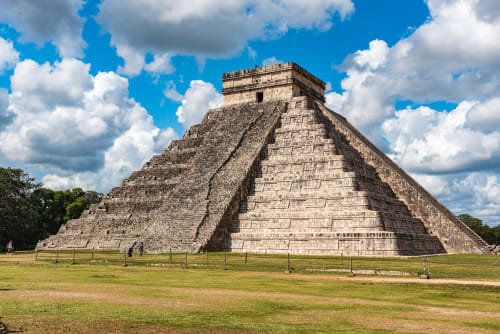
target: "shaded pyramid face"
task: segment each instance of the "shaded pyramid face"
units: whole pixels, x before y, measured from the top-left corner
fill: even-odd
[[[224,105],[220,108],[209,110],[201,123],[188,129],[181,140],[173,141],[163,153],[154,157],[96,204],[77,218],[62,226],[58,233],[38,243],[38,249],[71,248],[115,248],[125,249],[138,242],[144,242],[145,251],[153,253],[218,250],[280,253],[329,254],[388,256],[467,252],[472,253],[488,253],[487,244],[371,143],[341,116],[323,107],[324,83],[292,62],[223,74]]]
[[[117,187],[112,189],[99,204],[92,205],[79,219],[71,220],[61,227],[58,233],[38,243],[38,249],[71,248],[94,248],[125,249],[138,242],[143,241],[145,251],[157,253],[168,252],[198,251],[222,236],[219,231],[220,224],[229,220],[232,208],[238,206],[242,185],[250,179],[253,164],[258,160],[281,113],[286,108],[286,103],[272,102],[213,109],[206,114],[202,123],[191,127],[180,140],[174,140],[161,155],[155,156],[138,171],[134,172]]]

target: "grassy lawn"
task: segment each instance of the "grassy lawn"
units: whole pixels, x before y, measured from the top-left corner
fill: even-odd
[[[310,271],[306,269],[342,269],[340,257],[291,256],[292,274],[283,273],[287,268],[287,256],[249,254],[246,265],[243,254],[228,254],[226,261],[228,270],[224,270],[224,253],[210,254],[207,267],[205,254],[188,255],[188,270],[181,268],[185,260],[185,254],[174,254],[171,263],[169,255],[147,255],[141,258],[135,255],[126,267],[122,266],[124,255],[109,251],[96,251],[95,259],[91,261],[91,252],[77,251],[76,265],[72,265],[72,253],[67,251],[59,253],[59,263],[53,263],[55,253],[41,252],[35,262],[33,253],[17,254],[13,256],[0,255],[0,314],[10,330],[22,330],[27,333],[292,333],[500,333],[500,286],[449,284],[423,284],[417,281],[397,282],[380,280],[368,281],[359,276],[350,279],[346,273]],[[500,281],[500,256],[450,255],[428,258],[433,281],[442,278],[451,279]],[[374,269],[418,273],[422,271],[422,258],[363,258],[353,257],[354,269]],[[344,258],[344,267],[348,268],[350,258]]]

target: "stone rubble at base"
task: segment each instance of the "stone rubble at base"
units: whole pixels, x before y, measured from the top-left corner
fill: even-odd
[[[211,250],[244,252],[392,256],[444,253],[492,253],[487,244],[371,143],[342,117],[324,106],[324,83],[294,63],[285,63],[223,74],[224,105],[220,108],[209,110],[201,123],[188,129],[181,140],[173,141],[161,155],[157,155],[106,195],[99,204],[92,205],[82,216],[63,225],[57,234],[39,242],[37,249],[72,248],[101,248],[126,249],[134,242],[144,242],[144,252],[158,253]]]

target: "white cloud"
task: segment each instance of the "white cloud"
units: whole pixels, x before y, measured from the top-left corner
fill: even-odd
[[[441,198],[445,198],[450,195],[450,188],[446,176],[438,175],[420,174],[412,173],[411,176],[419,182],[424,188],[435,196],[437,196]]]
[[[116,185],[155,153],[160,152],[169,141],[177,137],[173,129],[169,128],[162,131],[154,126],[152,118],[143,107],[128,96],[128,80],[112,72],[101,72],[94,76],[89,73],[90,66],[78,60],[66,58],[54,64],[39,64],[31,60],[26,60],[17,64],[11,79],[11,91],[8,110],[15,114],[15,118],[0,134],[0,151],[10,161],[34,165],[47,174],[42,180],[44,184],[58,189],[66,187],[70,184],[106,191],[112,186]]]
[[[6,127],[12,123],[15,117],[15,115],[12,111],[8,110],[9,102],[9,95],[7,90],[6,89],[0,88],[0,132],[3,131]]]
[[[12,42],[4,39],[0,36],[0,75],[6,70],[10,69],[15,66],[15,65],[19,60],[19,54],[14,48]]]
[[[348,74],[341,84],[343,91],[326,93],[326,104],[343,115],[382,148],[404,168],[415,175],[418,180],[457,214],[467,212],[484,219],[489,223],[500,222],[500,206],[496,197],[499,189],[500,157],[500,21],[500,2],[493,0],[427,0],[431,16],[426,22],[392,46],[381,40],[371,41],[367,50],[360,50],[347,57],[338,69]],[[397,112],[394,104],[397,100],[412,102],[414,106]],[[442,101],[454,103],[458,106],[452,110],[436,110]],[[439,102],[432,108],[418,105],[428,105],[433,102]]]
[[[498,131],[500,128],[500,96],[486,101],[484,103],[476,104],[467,115],[467,124],[472,128],[476,129],[480,131],[487,132]]]
[[[358,66],[362,67],[366,67],[372,70],[376,69],[385,63],[389,53],[389,49],[385,41],[378,40],[374,40],[369,43],[369,50],[360,50],[355,53],[354,57],[354,61]]]
[[[200,123],[208,109],[219,107],[222,103],[222,95],[216,91],[215,87],[210,83],[199,80],[194,80],[190,82],[190,88],[186,91],[182,100],[182,105],[178,107],[176,114],[179,122],[187,128],[195,124]]]
[[[144,68],[147,72],[151,72],[155,74],[170,74],[174,72],[175,68],[171,62],[171,56],[167,53],[163,54],[157,55],[154,56],[154,61],[145,65]]]
[[[58,106],[71,106],[81,99],[85,92],[91,89],[93,85],[93,77],[88,73],[90,69],[90,64],[86,64],[78,60],[70,58],[66,58],[59,62],[56,62],[54,66],[48,63],[41,64],[29,59],[22,62],[18,63],[11,78],[12,99],[14,100],[12,106],[18,114],[24,111],[32,111],[52,109]]]
[[[283,63],[283,61],[279,60],[274,56],[272,56],[272,57],[264,59],[262,62],[262,65],[265,66],[273,65]]]
[[[177,139],[178,137],[174,129],[169,127],[160,131],[156,136],[155,134],[154,141],[155,145],[154,150],[156,152],[161,152],[165,149],[166,149],[169,144],[171,140]]]
[[[166,87],[164,91],[163,92],[165,96],[166,97],[172,100],[177,102],[181,102],[183,98],[183,95],[179,93],[176,89],[176,87],[175,83],[171,80],[166,84]]]
[[[500,2],[473,0],[450,0],[444,1],[428,0],[431,18],[405,38],[390,47],[383,40],[372,40],[367,50],[360,50],[349,56],[339,68],[347,71],[347,77],[341,82],[343,92],[329,92],[326,96],[327,105],[345,116],[365,133],[376,143],[386,149],[388,145],[380,138],[385,137],[393,154],[407,168],[416,172],[446,173],[465,170],[490,169],[496,164],[500,164],[497,141],[500,122],[500,52],[500,19],[493,19],[492,13],[500,12]],[[395,100],[409,100],[419,104],[440,101],[454,102],[460,106],[455,110],[441,113],[427,108],[413,108],[395,112]]]
[[[19,0],[9,1],[2,1],[2,9],[0,12],[0,21],[8,24],[22,34],[19,41],[24,42],[33,42],[41,45],[49,41],[57,47],[60,55],[64,57],[83,57],[83,49],[86,45],[82,38],[83,24],[85,20],[78,15],[78,11],[83,5],[83,0]]]
[[[171,127],[164,130],[145,128],[133,127],[116,139],[111,147],[105,152],[104,159],[104,164],[102,168],[96,172],[86,171],[74,173],[67,173],[61,172],[57,174],[47,174],[41,180],[44,186],[53,189],[65,189],[77,187],[81,187],[85,189],[95,189],[106,192],[113,186],[119,186],[123,179],[129,177],[132,171],[140,169],[143,164],[151,158],[152,154],[160,153],[167,147],[171,140],[179,138]]]
[[[130,76],[135,76],[141,73],[142,69],[144,68],[145,62],[144,55],[127,45],[123,45],[117,48],[117,52],[118,56],[124,59],[124,66],[119,66],[117,70],[118,73],[123,74]]]
[[[492,8],[500,8],[500,2],[488,2],[489,6],[485,6],[485,1],[467,0],[445,1],[427,0],[432,17],[409,36],[389,48],[384,41],[376,40],[371,42],[368,50],[361,50],[350,56],[340,68],[346,70],[348,77],[342,81],[343,93],[331,92],[333,96],[340,95],[344,97],[343,104],[336,106],[340,112],[357,125],[368,131],[386,118],[394,113],[394,103],[396,99],[413,101],[419,103],[444,100],[459,103],[465,100],[482,101],[498,96],[500,89],[500,44],[497,39],[500,34],[500,20],[489,20],[479,13],[486,8],[494,12]]]
[[[247,48],[248,57],[254,61],[255,63],[257,55],[257,51],[249,46]]]
[[[119,0],[104,0],[99,6],[100,10],[97,19],[106,32],[111,33],[111,44],[117,48],[117,54],[125,60],[125,66],[120,70],[129,75],[137,75],[144,66],[144,54],[149,53],[156,55],[165,53],[194,55],[202,58],[209,57],[226,57],[243,49],[249,40],[261,38],[273,38],[281,36],[291,29],[312,29],[327,30],[332,26],[334,17],[337,13],[342,20],[354,11],[354,6],[351,0],[269,0],[262,1],[252,0],[228,0],[212,1],[196,0],[192,1],[136,0],[123,1]]]
[[[500,184],[498,176],[492,173],[469,173],[465,174],[443,175],[434,175],[412,174],[414,178],[433,194],[438,197],[443,204],[456,214],[468,213],[475,217],[479,217],[485,222],[492,226],[500,224]]]
[[[472,170],[477,171],[494,168],[500,165],[500,131],[496,131],[486,134],[472,129],[467,126],[467,115],[477,104],[463,101],[458,107],[450,112],[439,112],[426,107],[421,107],[417,109],[407,109],[396,112],[395,118],[386,120],[382,125],[382,132],[385,138],[389,141],[393,159],[399,163],[404,168],[410,171],[420,173],[455,173]]]

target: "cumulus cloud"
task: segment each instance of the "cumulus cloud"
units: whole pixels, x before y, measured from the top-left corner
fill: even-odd
[[[500,6],[497,2],[487,2],[475,0],[445,1],[427,0],[432,18],[418,28],[410,35],[390,47],[383,41],[377,40],[371,41],[368,50],[361,50],[348,57],[339,69],[347,71],[347,78],[342,81],[343,93],[330,92],[329,100],[335,103],[336,108],[354,123],[368,131],[394,112],[394,100],[411,100],[418,103],[443,100],[458,103],[465,100],[482,101],[498,96],[500,89],[500,45],[497,41],[500,34],[500,20],[494,20],[484,13],[486,7],[493,14]]]
[[[470,127],[479,131],[488,133],[494,131],[498,131],[500,128],[500,96],[486,101],[485,102],[476,104],[467,115],[467,122]]]
[[[0,75],[6,70],[13,68],[19,60],[19,53],[15,50],[12,42],[4,39],[0,36]]]
[[[500,45],[497,40],[500,35],[500,19],[491,14],[500,11],[500,4],[496,2],[475,0],[449,0],[445,1],[429,0],[427,4],[432,17],[405,38],[390,47],[382,40],[371,40],[368,49],[358,51],[347,57],[339,69],[346,71],[348,76],[341,82],[343,92],[329,92],[326,97],[327,105],[341,113],[368,135],[385,150],[390,149],[394,157],[406,167],[416,172],[446,173],[491,168],[500,163],[498,143],[498,130],[500,123]],[[396,112],[394,102],[398,100],[409,100],[418,105],[439,101],[453,102],[459,105],[454,111],[442,113],[428,108],[412,108]],[[388,145],[383,141],[383,137],[389,141]]]
[[[262,65],[265,66],[279,64],[284,62],[280,60],[279,60],[274,56],[272,56],[272,57],[264,59],[262,62]]]
[[[182,100],[182,105],[178,107],[176,114],[179,122],[187,128],[195,124],[200,123],[208,109],[219,107],[222,103],[223,99],[222,94],[218,93],[212,84],[201,80],[194,80],[190,82],[190,88],[186,91]]]
[[[438,197],[443,204],[456,214],[467,213],[480,218],[490,225],[494,226],[500,224],[500,185],[497,174],[487,173],[472,173],[452,175],[435,175],[411,174],[414,178],[433,194]]]
[[[346,72],[347,76],[341,83],[342,91],[326,93],[326,104],[345,116],[366,134],[404,168],[410,172],[425,186],[456,213],[470,212],[491,223],[500,221],[500,206],[497,201],[500,159],[500,46],[498,42],[500,34],[500,2],[492,0],[427,0],[431,18],[391,47],[384,40],[372,40],[366,50],[360,50],[348,56],[337,69]],[[452,110],[436,110],[442,100],[458,106]],[[396,111],[396,101],[409,101],[414,105],[405,109]],[[433,108],[427,106],[437,101]]]
[[[118,55],[124,59],[126,65],[120,70],[129,75],[137,75],[144,66],[144,55],[149,52],[155,55],[167,53],[195,55],[202,58],[209,57],[223,57],[234,54],[243,49],[249,40],[260,38],[274,38],[286,33],[290,29],[311,29],[328,30],[332,25],[336,13],[342,20],[354,11],[354,6],[351,0],[272,0],[258,1],[254,0],[190,1],[138,0],[123,1],[118,0],[104,0],[99,6],[100,10],[97,19],[106,32],[111,33],[111,44],[116,47]]]
[[[400,163],[405,169],[419,173],[457,173],[467,171],[480,171],[498,167],[500,160],[500,129],[486,134],[468,127],[467,115],[473,111],[476,104],[468,102],[462,102],[457,108],[449,112],[441,112],[425,107],[421,107],[414,110],[410,108],[396,112],[396,117],[385,121],[382,125],[382,131],[385,138],[389,141],[393,159]]]
[[[117,184],[132,171],[139,168],[153,153],[158,152],[172,139],[178,137],[172,128],[161,130],[154,126],[152,118],[142,106],[129,97],[128,80],[112,72],[100,72],[94,76],[89,73],[90,65],[75,59],[66,58],[59,62],[41,64],[28,60],[18,63],[11,78],[11,91],[8,110],[16,116],[0,135],[0,151],[8,159],[15,162],[35,165],[48,174],[41,180],[48,186],[59,188],[77,185],[105,191]]]
[[[381,133],[389,141],[390,157],[407,170],[427,189],[436,196],[449,208],[457,214],[468,213],[481,218],[491,225],[500,224],[499,174],[500,150],[500,128],[492,128],[476,122],[477,118],[471,117],[497,101],[488,101],[484,103],[464,101],[451,111],[438,111],[427,107],[411,108],[397,111],[394,117],[382,122]]]
[[[56,46],[61,56],[66,57],[83,57],[83,49],[86,45],[82,38],[82,34],[84,19],[78,15],[78,11],[83,5],[83,0],[16,0],[14,1],[2,1],[2,9],[0,12],[0,21],[8,24],[22,34],[19,41],[24,42],[33,42],[41,45],[49,41]]]

